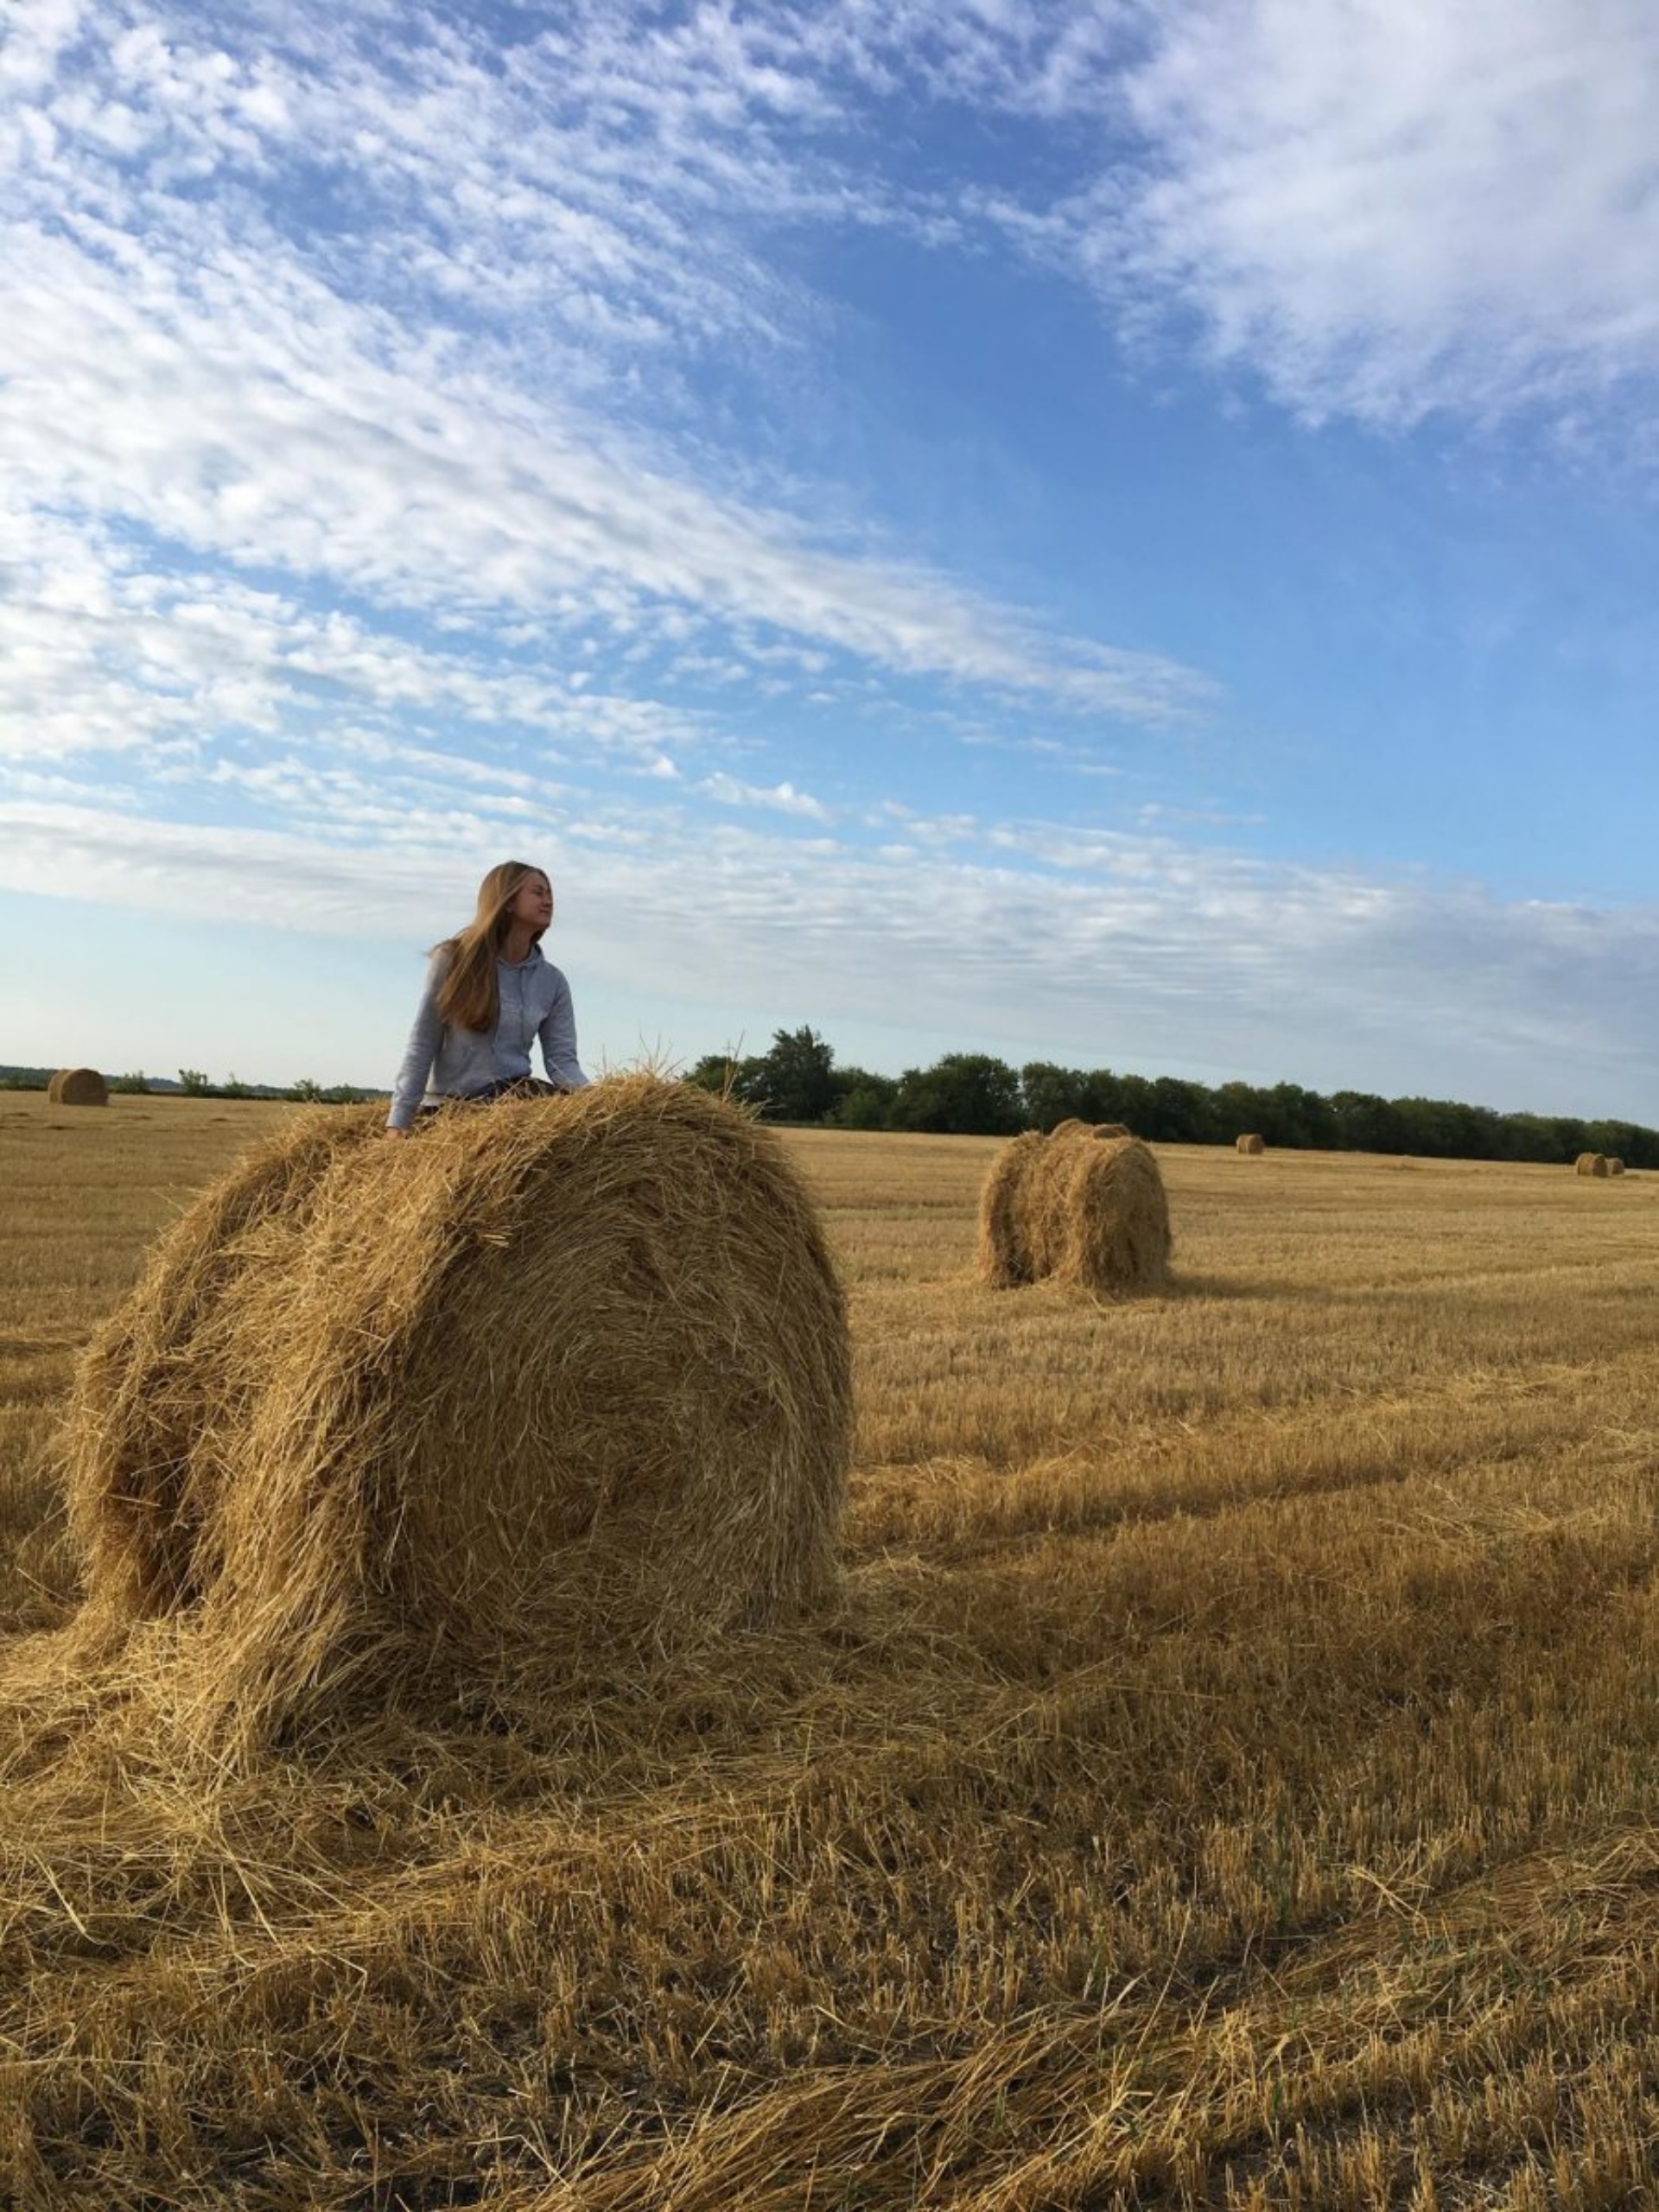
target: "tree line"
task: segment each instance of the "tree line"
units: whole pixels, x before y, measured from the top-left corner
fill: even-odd
[[[1408,1156],[1565,1164],[1586,1150],[1616,1154],[1630,1167],[1659,1167],[1659,1130],[1622,1120],[1515,1113],[1425,1096],[1389,1098],[1345,1089],[1326,1096],[1287,1082],[1263,1087],[1235,1081],[1212,1087],[1171,1076],[1147,1077],[1107,1069],[1080,1070],[1036,1060],[1017,1069],[991,1055],[958,1052],[893,1077],[836,1062],[833,1047],[810,1027],[775,1032],[770,1051],[743,1058],[733,1052],[706,1055],[687,1078],[703,1088],[728,1092],[767,1118],[791,1124],[1004,1136],[1027,1128],[1051,1129],[1061,1121],[1121,1122],[1150,1142],[1228,1144],[1252,1131],[1271,1147],[1389,1153]]]
[[[1078,1070],[1037,1060],[1018,1068],[988,1054],[956,1053],[893,1077],[836,1061],[833,1047],[810,1027],[776,1032],[767,1052],[744,1057],[733,1051],[705,1055],[686,1078],[706,1090],[731,1094],[769,1120],[800,1126],[1005,1136],[1027,1128],[1051,1129],[1065,1119],[1122,1122],[1151,1142],[1230,1145],[1238,1135],[1254,1131],[1272,1147],[1564,1165],[1586,1150],[1613,1154],[1633,1168],[1659,1168],[1659,1131],[1624,1120],[1515,1113],[1418,1096],[1391,1098],[1348,1090],[1324,1095],[1287,1082],[1263,1087],[1235,1081],[1213,1087],[1167,1075],[1152,1077],[1107,1069]],[[385,1096],[383,1090],[302,1079],[286,1087],[211,1079],[200,1070],[181,1069],[176,1083],[132,1072],[110,1079],[112,1091],[168,1090],[214,1097],[353,1103]],[[0,1089],[45,1089],[49,1070],[0,1067]]]

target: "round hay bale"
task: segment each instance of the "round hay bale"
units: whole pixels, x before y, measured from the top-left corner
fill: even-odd
[[[56,1105],[78,1106],[107,1106],[110,1093],[104,1077],[99,1071],[86,1067],[57,1071],[49,1079],[48,1089],[48,1103]]]
[[[1095,1124],[1092,1130],[1093,1136],[1101,1139],[1128,1138],[1133,1134],[1127,1126],[1120,1122],[1112,1122]]]
[[[1092,1126],[1080,1118],[1073,1116],[1065,1118],[1055,1125],[1048,1134],[1052,1137],[1090,1134]]]
[[[1609,1155],[1606,1158],[1606,1171],[1609,1177],[1624,1175],[1626,1172],[1624,1162],[1619,1156]]]
[[[169,1701],[215,1746],[252,1749],[283,1726],[401,1686],[475,1698],[556,1688],[588,1669],[664,1655],[738,1625],[760,1624],[832,1594],[851,1433],[850,1361],[844,1304],[805,1188],[779,1141],[723,1099],[647,1075],[612,1079],[567,1097],[447,1110],[404,1144],[381,1141],[382,1108],[300,1119],[187,1213],[82,1363],[67,1438],[73,1531],[84,1557],[89,1637],[106,1647],[151,1620],[171,1624]]]
[[[1593,1152],[1584,1152],[1578,1155],[1575,1163],[1575,1172],[1577,1175],[1599,1179],[1605,1178],[1610,1172],[1607,1159],[1602,1154]]]
[[[1262,1156],[1265,1152],[1265,1142],[1259,1134],[1241,1134],[1236,1140],[1236,1151],[1240,1154],[1249,1156]]]
[[[1003,1147],[994,1159],[982,1192],[977,1270],[981,1280],[994,1287],[1012,1287],[1039,1281],[1080,1287],[1099,1295],[1159,1288],[1166,1281],[1171,1240],[1166,1197],[1155,1159],[1148,1147],[1133,1136],[1086,1143],[1027,1133]]]

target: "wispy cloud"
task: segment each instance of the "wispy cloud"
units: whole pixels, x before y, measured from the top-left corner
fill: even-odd
[[[771,289],[741,238],[757,200],[780,212],[814,195],[773,135],[823,105],[810,84],[705,10],[684,35],[632,42],[594,16],[525,41],[492,67],[458,24],[413,13],[396,67],[365,58],[346,23],[300,10],[289,30],[232,57],[188,17],[170,26],[111,10],[86,19],[59,54],[74,73],[42,94],[41,60],[9,114],[15,220],[0,285],[0,448],[13,498],[63,517],[90,517],[248,571],[305,579],[375,607],[489,626],[531,617],[556,635],[679,640],[688,616],[734,632],[741,664],[782,650],[838,652],[886,673],[1041,696],[1082,712],[1157,720],[1192,708],[1208,687],[1171,659],[1064,635],[921,564],[817,542],[804,518],[745,495],[641,434],[639,380],[653,323],[683,348],[699,329],[728,340]],[[825,213],[855,213],[831,191]]]
[[[1128,136],[1088,184],[1042,208],[1005,208],[1011,230],[1080,270],[1132,333],[1187,326],[1212,362],[1249,373],[1299,413],[1407,426],[1435,409],[1491,421],[1541,406],[1561,423],[1659,372],[1659,30],[1646,0],[1339,0],[1313,9],[1289,0],[1146,0],[1137,10],[1145,49],[1121,74],[1074,82],[1068,111],[1096,111]]]
[[[1303,868],[1152,836],[1081,836],[1060,825],[923,822],[893,850],[822,831],[810,839],[690,823],[670,799],[650,815],[594,818],[532,810],[522,823],[566,881],[560,927],[589,1002],[616,991],[637,1006],[641,988],[705,1010],[690,1052],[717,1045],[734,1008],[876,1037],[890,1065],[955,1045],[1084,1062],[1402,1090],[1427,1086],[1503,1105],[1643,1112],[1659,1027],[1659,910],[1499,900],[1476,886]],[[92,880],[143,909],[183,916],[224,910],[277,928],[362,934],[423,943],[442,920],[433,902],[446,884],[462,899],[456,849],[499,832],[499,816],[408,811],[341,848],[300,832],[154,823],[45,797],[0,804],[0,886],[50,894]],[[390,1065],[406,1007],[375,1010],[364,1034]]]
[[[364,881],[416,943],[461,854],[532,848],[577,869],[594,973],[651,975],[695,1002],[713,977],[766,1006],[786,963],[797,1017],[951,1027],[956,1041],[1272,1073],[1399,1085],[1428,1035],[1446,1083],[1502,1100],[1543,1059],[1634,1090],[1659,976],[1653,914],[1503,902],[1474,889],[1220,853],[1204,836],[1255,826],[1223,797],[1108,780],[1126,722],[1164,736],[1218,702],[1203,671],[1055,619],[923,555],[834,486],[795,474],[789,410],[810,406],[833,306],[811,290],[800,239],[887,230],[923,251],[1034,261],[1089,289],[1128,340],[1198,357],[1313,420],[1342,413],[1395,429],[1438,410],[1480,419],[1610,408],[1658,371],[1658,46],[1643,0],[1340,1],[1321,11],[1281,0],[836,0],[759,8],[578,0],[556,11],[19,0],[0,46],[0,169],[10,219],[0,287],[0,879],[49,895],[78,868],[134,908],[190,914],[221,889],[254,918],[344,934],[360,928]],[[960,785],[901,808],[887,760],[907,742],[976,748]],[[1079,799],[1030,820],[993,796],[1012,758]],[[959,166],[965,138],[994,149],[995,183]],[[843,734],[875,734],[857,771]]]
[[[698,787],[723,805],[739,808],[761,808],[823,823],[830,821],[830,810],[820,800],[786,780],[773,786],[758,786],[719,772],[703,780]]]

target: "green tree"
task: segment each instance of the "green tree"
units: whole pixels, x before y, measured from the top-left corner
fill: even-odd
[[[1265,1097],[1265,1124],[1261,1132],[1273,1145],[1308,1148],[1329,1148],[1338,1145],[1339,1125],[1328,1101],[1321,1095],[1288,1082],[1274,1085]]]
[[[1344,1090],[1332,1094],[1329,1104],[1337,1131],[1336,1142],[1341,1149],[1376,1153],[1393,1153],[1403,1150],[1406,1130],[1399,1112],[1390,1102],[1376,1095]]]
[[[1008,1135],[1020,1129],[1023,1119],[1020,1080],[1014,1069],[999,1058],[982,1054],[950,1053],[927,1070],[908,1070],[900,1077],[892,1111],[892,1127],[936,1133]]]
[[[1089,1071],[1084,1080],[1079,1117],[1091,1122],[1119,1122],[1141,1136],[1151,1135],[1154,1112],[1154,1085],[1147,1077],[1103,1068]]]
[[[110,1085],[111,1092],[130,1095],[147,1094],[148,1090],[147,1078],[142,1071],[135,1071],[112,1077]]]
[[[760,1096],[753,1100],[770,1118],[798,1123],[822,1122],[836,1102],[833,1047],[808,1026],[791,1032],[776,1031],[771,1050],[760,1058]]]
[[[692,1067],[685,1080],[719,1096],[728,1095],[740,1103],[760,1109],[766,1104],[766,1063],[757,1056],[740,1057],[734,1047],[728,1047],[724,1052],[702,1056]]]
[[[837,1127],[856,1129],[880,1129],[888,1127],[893,1103],[899,1087],[896,1079],[855,1067],[836,1070],[836,1099],[828,1118]]]
[[[323,1096],[322,1089],[314,1077],[306,1077],[299,1079],[290,1086],[287,1094],[289,1099],[300,1103],[315,1103],[321,1101]]]
[[[1154,1079],[1151,1086],[1151,1114],[1137,1132],[1157,1142],[1198,1142],[1207,1135],[1210,1117],[1210,1098],[1204,1085],[1163,1075]]]
[[[1063,1120],[1097,1118],[1086,1112],[1088,1079],[1081,1071],[1063,1068],[1052,1063],[1032,1062],[1021,1068],[1020,1078],[1022,1109],[1027,1126],[1049,1133]]]
[[[206,1095],[210,1088],[209,1079],[206,1072],[199,1070],[181,1068],[178,1072],[181,1089],[189,1095]]]

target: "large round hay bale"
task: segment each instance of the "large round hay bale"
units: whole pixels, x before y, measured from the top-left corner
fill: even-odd
[[[1236,1140],[1236,1150],[1240,1154],[1249,1156],[1259,1156],[1264,1154],[1266,1149],[1264,1141],[1259,1134],[1241,1134]]]
[[[734,1626],[762,1624],[832,1593],[851,1429],[849,1343],[843,1301],[804,1185],[779,1141],[730,1104],[690,1086],[635,1075],[561,1098],[447,1110],[401,1144],[381,1140],[382,1109],[300,1119],[186,1214],[82,1363],[67,1436],[73,1530],[84,1554],[88,1636],[107,1646],[148,1619],[172,1621],[173,1702],[216,1739],[253,1745],[286,1722],[400,1685],[476,1697],[569,1682],[586,1669],[669,1652]]]
[[[1031,1132],[1014,1139],[995,1156],[982,1191],[977,1269],[981,1280],[997,1288],[1043,1281],[1081,1287],[1101,1295],[1159,1288],[1166,1279],[1171,1238],[1166,1197],[1155,1159],[1147,1146],[1131,1137],[1083,1142],[1072,1133],[1046,1137]]]
[[[48,1089],[48,1103],[56,1105],[76,1106],[106,1106],[109,1099],[108,1087],[101,1073],[87,1067],[58,1071],[49,1079]]]
[[[1575,1163],[1575,1173],[1579,1175],[1599,1179],[1607,1177],[1609,1171],[1608,1160],[1599,1153],[1586,1151],[1578,1155]]]
[[[1606,1172],[1609,1177],[1622,1176],[1626,1173],[1625,1165],[1622,1158],[1615,1155],[1606,1155]]]

